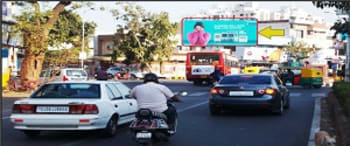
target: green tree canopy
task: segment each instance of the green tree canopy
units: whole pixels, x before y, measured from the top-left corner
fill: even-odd
[[[175,36],[179,25],[176,23],[172,23],[169,21],[169,17],[167,13],[163,12],[156,14],[147,13],[144,9],[139,6],[134,6],[130,4],[125,4],[122,12],[116,11],[112,11],[117,20],[121,23],[117,25],[117,33],[115,34],[117,39],[114,40],[115,45],[114,58],[124,55],[126,58],[123,62],[127,64],[134,62],[142,63],[142,66],[148,66],[150,62],[157,61],[162,62],[163,59],[170,58],[172,52],[176,47],[177,41],[170,38]]]
[[[311,48],[307,46],[307,43],[299,41],[297,42],[291,42],[291,43],[287,48],[287,54],[293,58],[294,58],[298,61],[302,59],[307,58],[311,53],[315,53],[315,51],[319,50],[316,48]]]
[[[317,8],[321,8],[322,9],[327,7],[330,8],[334,7],[335,8],[344,12],[350,13],[350,1],[332,1],[320,0],[316,0],[318,1],[313,1],[313,3]],[[350,27],[349,20],[344,18],[343,21],[339,20],[331,27],[331,30],[335,30],[335,34],[334,34],[333,38],[336,38],[337,34],[341,33],[342,34],[346,34],[350,35]],[[345,37],[341,38],[344,39],[345,39]]]
[[[22,82],[22,85],[26,85],[28,81],[37,81],[39,77],[45,57],[49,46],[53,46],[58,45],[64,42],[71,42],[75,47],[79,45],[79,37],[80,33],[78,31],[81,21],[78,16],[72,13],[72,11],[86,6],[88,7],[92,7],[92,2],[76,2],[71,5],[73,1],[60,1],[56,3],[53,8],[43,7],[42,2],[34,1],[29,1],[27,2],[21,2],[24,9],[21,15],[16,18],[18,23],[14,26],[15,32],[22,34],[23,38],[23,46],[25,49],[25,55],[21,67],[20,77]],[[96,25],[92,23],[87,23],[86,28],[87,34],[91,33]],[[64,9],[67,7],[66,11]],[[69,20],[71,19],[75,21]]]

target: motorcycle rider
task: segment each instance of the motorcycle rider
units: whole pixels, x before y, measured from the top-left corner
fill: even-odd
[[[163,85],[159,84],[158,78],[155,74],[151,73],[149,73],[144,76],[144,84],[134,87],[131,91],[131,97],[136,99],[138,104],[139,109],[143,108],[150,109],[151,111],[164,113],[167,116],[168,120],[167,122],[169,126],[169,133],[174,135],[175,131],[175,122],[177,115],[176,108],[172,106],[167,106],[167,100],[171,99],[172,100],[178,102],[182,102],[182,100],[175,95],[169,88]]]

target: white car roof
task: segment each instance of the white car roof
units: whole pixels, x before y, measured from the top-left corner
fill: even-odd
[[[49,84],[57,84],[72,83],[83,83],[94,84],[98,84],[113,83],[121,83],[118,81],[109,81],[93,80],[90,80],[86,81],[56,81],[48,83]]]

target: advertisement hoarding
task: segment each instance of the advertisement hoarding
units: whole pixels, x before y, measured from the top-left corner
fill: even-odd
[[[225,18],[215,19],[203,17],[199,17],[197,18],[183,18],[182,23],[182,45],[187,46],[229,46],[246,45],[244,46],[253,45],[257,45],[258,37],[257,31],[258,29],[258,21],[254,18],[240,18],[242,19],[234,18]]]
[[[276,30],[283,30],[284,35],[276,36],[270,35],[272,36],[268,37],[261,35],[257,36],[260,38],[258,38],[259,42],[258,45],[267,45],[280,46],[284,46],[288,45],[289,42],[291,42],[291,38],[289,36],[289,31],[290,23],[287,21],[277,21],[265,22],[261,21],[263,22],[259,22],[259,28],[258,26],[259,32],[260,32],[265,29],[271,29],[271,31]],[[274,32],[270,32],[271,34]]]

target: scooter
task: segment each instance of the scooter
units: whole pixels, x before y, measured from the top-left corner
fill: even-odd
[[[175,129],[175,133],[170,133],[170,129],[169,126],[166,121],[167,121],[167,116],[163,113],[157,112],[153,112],[149,109],[139,109],[137,113],[136,114],[136,119],[131,123],[129,127],[132,133],[133,137],[134,140],[138,143],[144,146],[152,146],[154,142],[155,143],[163,141],[168,141],[170,137],[176,133],[177,123],[178,119],[176,114],[176,119],[174,125]],[[175,106],[172,100],[168,100],[167,104],[169,108],[170,107],[175,107]],[[188,92],[182,92],[181,95],[186,97],[187,93]]]

